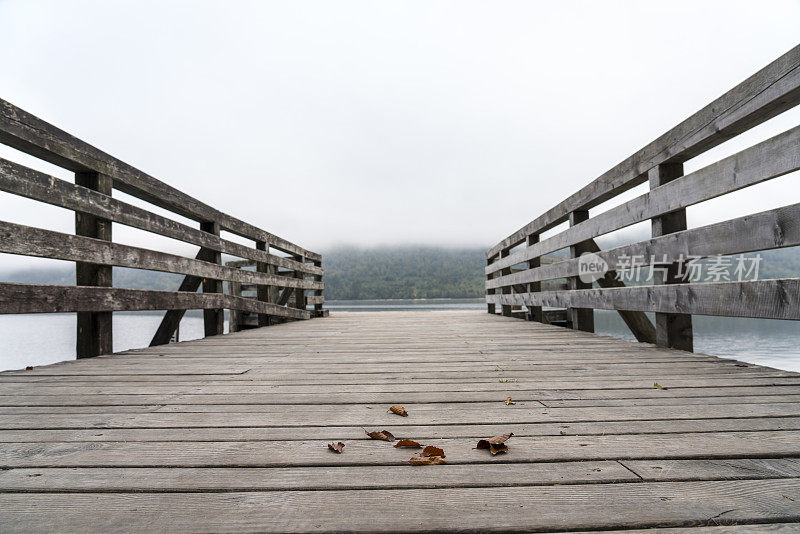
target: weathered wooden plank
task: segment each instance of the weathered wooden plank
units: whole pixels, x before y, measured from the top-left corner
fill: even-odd
[[[638,311],[670,313],[677,311],[682,313],[703,315],[800,320],[800,279],[778,279],[771,280],[673,285],[580,290],[557,292],[498,295],[487,295],[487,301],[512,305],[525,305],[591,307],[597,309],[621,309]]]
[[[247,376],[241,377],[240,382],[257,382],[266,387],[300,384],[311,385],[394,385],[402,386],[418,384],[468,384],[521,383],[534,388],[538,381],[551,381],[550,388],[573,383],[581,379],[595,381],[614,381],[619,384],[626,380],[638,385],[644,381],[657,379],[663,382],[691,379],[696,381],[705,380],[735,379],[752,380],[764,378],[775,379],[798,379],[791,372],[763,370],[755,368],[745,369],[741,371],[723,368],[719,369],[629,369],[541,371],[530,370],[506,372],[496,371],[477,372],[465,371],[428,371],[395,373],[385,376],[374,373],[317,373],[305,371],[270,373],[269,369],[275,366],[268,366],[257,369],[249,368]],[[107,369],[102,367],[77,369],[73,368],[55,371],[21,371],[42,376],[104,377],[111,384],[120,376],[154,376],[185,375],[187,381],[191,381],[191,376],[204,382],[210,378],[206,376],[208,367],[200,364],[174,366],[165,360],[163,368],[153,364],[147,367],[130,366]],[[225,380],[235,373],[227,369],[239,368],[242,364],[226,366],[212,366],[223,379],[224,385],[242,386],[232,380]]]
[[[177,255],[101,240],[0,221],[0,234],[4,236],[0,244],[0,252],[12,254],[77,261],[84,260],[93,264],[125,267],[184,274],[194,277],[230,280],[258,285],[273,285],[281,287],[293,287],[302,286],[312,289],[320,289],[320,283],[247,270],[238,269],[214,264],[209,257],[219,253],[207,248],[210,253],[200,254],[196,260]]]
[[[625,460],[621,463],[645,481],[690,480],[707,480],[712,479],[719,480],[781,478],[800,478],[800,458],[761,458],[747,459],[735,458],[717,460]]]
[[[468,380],[463,379],[427,381],[419,380],[398,384],[387,381],[382,382],[341,384],[297,382],[267,382],[261,379],[247,380],[247,384],[226,380],[212,380],[218,377],[202,376],[202,383],[181,381],[159,380],[153,383],[146,383],[146,373],[142,372],[142,381],[120,381],[115,383],[108,380],[108,375],[100,375],[103,384],[89,383],[79,386],[54,385],[37,388],[27,384],[13,383],[3,384],[3,390],[10,394],[19,393],[42,394],[165,394],[174,393],[197,394],[216,394],[221,393],[242,394],[273,392],[278,393],[318,393],[381,392],[392,393],[421,392],[433,390],[444,392],[502,391],[507,392],[556,389],[594,391],[608,389],[653,388],[653,379],[631,377],[620,379],[606,378],[594,380],[582,377],[569,380],[546,377],[542,379]],[[664,388],[703,388],[711,386],[725,388],[760,386],[789,386],[800,385],[800,378],[794,375],[758,377],[754,376],[719,375],[696,378],[686,375],[669,378],[659,374],[656,379]]]
[[[800,46],[797,46],[623,161],[559,204],[523,227],[487,251],[486,258],[491,258],[504,249],[511,248],[523,242],[527,235],[544,232],[566,221],[568,214],[572,211],[591,208],[645,181],[647,171],[658,164],[670,162],[683,162],[797,105],[800,101]]]
[[[88,144],[0,98],[0,142],[44,160],[76,172],[94,171],[110,176],[114,182],[114,188],[158,206],[197,221],[216,221],[226,230],[246,238],[268,242],[277,249],[296,254],[304,254],[308,259],[321,260],[320,256],[290,242],[221,212]]]
[[[709,225],[674,233],[670,235],[596,252],[598,256],[606,262],[611,270],[621,266],[621,257],[641,257],[648,263],[652,257],[673,259],[693,257],[701,258],[719,254],[738,254],[800,245],[800,203]],[[565,260],[558,262],[550,262],[539,268],[523,271],[504,277],[496,278],[486,284],[487,289],[516,284],[578,275],[578,260]]]
[[[57,509],[73,510],[82,499],[131,498],[234,497],[234,508],[251,495],[271,495],[271,504],[289,494],[313,495],[317,502],[335,494],[348,514],[366,496],[404,490],[408,495],[439,491],[435,515],[452,514],[454,504],[441,496],[472,489],[471,503],[507,498],[508,492],[543,490],[537,499],[518,494],[506,514],[528,514],[511,527],[495,508],[488,512],[499,530],[553,530],[703,524],[734,516],[736,521],[788,521],[792,515],[782,508],[771,518],[743,516],[741,504],[767,510],[761,495],[796,497],[780,486],[763,487],[737,500],[739,484],[797,482],[790,463],[800,457],[800,375],[707,356],[656,348],[530,322],[506,320],[477,312],[337,314],[327,321],[298,322],[195,341],[0,375],[0,467],[0,498],[26,496],[29,510],[46,517],[50,505],[34,499],[64,499]],[[449,464],[421,471],[406,464],[412,453],[366,437],[363,429],[388,429],[397,436],[444,447]],[[594,505],[584,522],[572,512],[547,524],[529,506],[560,506],[561,499]],[[214,530],[219,512],[181,502],[170,503],[169,516],[212,517],[187,530]],[[646,481],[627,465],[632,462],[677,462],[674,478]],[[509,452],[495,457],[474,448],[477,439],[513,431]],[[703,508],[703,519],[689,519],[672,509],[675,494]],[[138,511],[122,528],[135,531],[138,517],[153,530],[149,505],[127,502]],[[636,523],[627,522],[625,512],[603,523],[607,507],[636,508]],[[279,531],[309,510],[309,506],[281,511]],[[323,523],[316,530],[358,530],[360,526],[345,518],[339,524]],[[237,528],[263,505],[246,499]],[[406,523],[383,515],[385,530],[409,530]],[[0,511],[0,522],[21,517],[6,501]],[[767,460],[765,464],[737,477],[734,466]],[[347,444],[341,456],[328,451],[326,443],[342,440]],[[389,404],[404,404],[408,418],[386,413]],[[426,518],[413,519],[414,528],[440,530]],[[712,484],[692,496],[684,497],[691,484]],[[86,531],[86,512],[74,520],[75,529]],[[265,531],[273,524],[260,519],[249,529]],[[655,517],[636,495],[651,499]],[[400,492],[393,502],[412,503]],[[734,465],[714,470],[720,460]],[[370,503],[370,514],[383,513]],[[635,488],[631,495],[615,488]],[[518,404],[503,404],[510,395]],[[667,389],[652,388],[656,380]]]
[[[53,205],[86,213],[122,224],[232,255],[262,261],[268,264],[296,270],[302,270],[311,274],[322,274],[321,269],[313,266],[302,265],[291,259],[270,254],[221,238],[138,207],[45,174],[4,159],[0,158],[0,190]]]
[[[48,414],[0,415],[0,429],[37,429],[167,427],[235,427],[268,426],[295,427],[332,425],[347,426],[414,425],[471,424],[488,423],[512,425],[516,424],[544,422],[611,421],[631,421],[643,419],[673,420],[707,418],[780,417],[800,417],[800,406],[789,403],[738,404],[737,403],[714,405],[682,405],[669,409],[663,406],[619,406],[564,408],[531,408],[526,410],[465,408],[437,411],[433,410],[417,411],[416,416],[399,421],[384,409],[367,409],[363,407],[336,406],[325,412],[299,405],[294,410],[259,413],[169,413],[115,414],[112,418],[101,414]]]
[[[152,379],[143,376],[153,369],[166,371],[155,381],[209,384],[208,378],[202,376],[195,378],[174,376],[191,374],[202,375],[199,371],[210,365],[225,369],[246,366],[248,373],[246,377],[227,377],[221,382],[230,386],[235,379],[246,385],[253,380],[280,381],[296,378],[321,379],[344,378],[383,379],[382,374],[391,374],[390,379],[396,381],[412,378],[481,378],[497,381],[504,377],[514,376],[513,381],[527,381],[552,378],[570,381],[577,375],[591,374],[598,380],[614,377],[674,377],[689,376],[701,378],[738,377],[793,376],[792,373],[733,361],[696,361],[685,359],[658,361],[641,360],[622,363],[588,360],[558,363],[554,360],[539,364],[513,361],[484,364],[468,362],[450,364],[431,362],[409,364],[387,363],[383,371],[378,364],[368,363],[362,364],[324,363],[331,366],[323,370],[311,364],[292,364],[281,359],[269,362],[250,357],[228,358],[178,358],[143,355],[141,360],[122,358],[94,365],[70,366],[56,365],[8,372],[0,376],[4,383],[21,382],[33,387],[70,386],[91,384],[99,380],[113,384],[120,382],[144,382]],[[560,384],[554,383],[552,390]]]
[[[140,468],[17,468],[0,471],[0,492],[18,491],[35,492],[120,492],[251,491],[376,489],[415,489],[442,487],[500,487],[605,483],[638,482],[642,479],[653,481],[742,480],[800,477],[800,460],[793,458],[767,459],[695,460],[600,461],[512,464],[445,465],[425,477],[405,466],[355,466],[319,468]]]
[[[90,492],[95,491],[159,491],[163,492],[194,491],[274,491],[303,489],[315,491],[357,489],[416,489],[442,487],[505,487],[556,484],[638,482],[640,478],[618,463],[611,461],[522,464],[445,465],[435,473],[421,477],[418,471],[404,466],[369,466],[277,468],[44,468],[9,469],[0,471],[0,492],[17,491],[55,492],[72,491]]]
[[[36,394],[23,390],[15,394],[4,386],[0,401],[0,406],[79,406],[154,405],[191,404],[198,407],[207,404],[284,404],[292,406],[307,404],[353,404],[378,405],[459,402],[465,403],[486,402],[503,402],[508,395],[519,401],[541,401],[551,405],[579,402],[585,405],[609,405],[606,403],[708,403],[712,404],[732,402],[736,399],[757,399],[761,402],[774,398],[792,398],[800,394],[800,386],[747,386],[735,388],[681,388],[662,390],[656,388],[620,390],[552,390],[518,391],[451,392],[355,393],[249,393],[245,396],[234,393],[205,394],[161,393],[129,393],[85,394],[76,389],[74,393],[47,395],[41,388]]]
[[[54,313],[88,311],[159,310],[182,309],[209,309],[234,308],[255,313],[264,313],[300,319],[310,319],[310,313],[303,310],[291,310],[278,306],[249,299],[221,294],[206,294],[113,288],[60,286],[0,283],[0,314],[17,313]]]
[[[366,439],[363,427],[346,426],[291,427],[254,426],[227,428],[203,427],[192,428],[36,429],[0,430],[0,443],[71,442],[154,442],[177,441],[223,442],[256,441],[357,440]],[[643,420],[616,422],[571,422],[514,424],[514,430],[521,436],[583,436],[638,435],[689,433],[773,431],[778,430],[800,430],[800,417],[771,417],[767,418],[660,420]],[[444,425],[412,425],[398,426],[389,424],[380,426],[398,436],[412,436],[419,441],[446,438],[471,438],[478,439],[508,432],[507,424]]]
[[[217,442],[77,442],[3,443],[2,467],[228,467],[241,466],[264,467],[364,465],[408,465],[409,451],[396,448],[386,442],[364,439],[347,441],[347,456],[333,455],[321,441]],[[550,461],[649,459],[697,459],[743,457],[800,457],[800,431],[759,431],[754,432],[723,432],[634,435],[556,436],[514,436],[507,454],[490,458],[493,463],[524,463]],[[444,449],[449,464],[483,464],[487,462],[486,451],[476,449],[476,439],[448,439],[428,440],[424,443]],[[399,434],[399,438],[415,439],[413,435]]]
[[[313,375],[318,377],[372,375],[376,378],[391,373],[395,379],[405,376],[431,377],[444,376],[502,376],[519,373],[534,373],[533,377],[570,376],[576,372],[620,373],[628,375],[645,373],[682,374],[688,370],[697,375],[712,373],[780,373],[772,368],[723,359],[693,359],[687,358],[651,357],[644,355],[627,359],[628,354],[610,351],[603,358],[581,358],[571,350],[566,348],[560,351],[562,358],[555,354],[541,353],[538,358],[515,358],[507,360],[493,358],[482,361],[468,359],[452,362],[437,360],[404,362],[400,361],[377,363],[373,360],[361,361],[342,361],[304,362],[291,360],[289,354],[276,357],[258,357],[251,353],[220,355],[216,350],[194,357],[187,355],[180,357],[173,353],[169,355],[140,353],[138,358],[131,354],[76,366],[52,365],[36,367],[25,372],[23,376],[34,377],[48,375],[81,374],[86,371],[106,370],[108,375],[123,374],[121,370],[142,369],[148,364],[159,363],[163,369],[176,370],[212,363],[245,364],[251,367],[250,377],[266,378],[270,376]],[[273,363],[281,363],[277,369],[269,369]],[[9,375],[0,375],[4,380]]]
[[[775,178],[800,169],[800,125],[735,154],[661,186],[621,205],[617,206],[536,244],[502,258],[486,267],[487,273],[496,271],[607,233],[756,184]]]
[[[152,531],[152,518],[170,517],[168,528],[172,532],[207,531],[309,532],[314,531],[382,532],[523,531],[535,526],[538,531],[573,530],[595,527],[610,528],[732,523],[771,522],[796,517],[796,500],[800,498],[800,482],[796,480],[744,480],[670,483],[665,482],[550,486],[506,488],[467,488],[310,492],[306,491],[210,493],[3,494],[0,498],[0,520],[11,531],[40,531],[85,532],[88,516],[95,531]]]
[[[41,406],[30,405],[0,406],[0,415],[53,414],[99,414],[106,415],[126,413],[261,413],[266,414],[292,411],[287,398],[282,403],[276,401],[265,403],[243,402],[241,397],[230,403],[218,402],[194,404],[193,399],[184,399],[184,403],[172,402],[163,405],[143,402],[86,404],[81,405],[71,404],[63,406],[50,404]],[[663,398],[623,400],[619,399],[601,400],[549,400],[527,399],[520,395],[514,400],[515,404],[503,409],[521,411],[545,408],[582,407],[595,407],[658,406],[670,411],[689,405],[761,404],[766,403],[800,403],[800,396],[794,395],[785,396],[770,395],[764,396],[715,397],[711,398]],[[490,401],[477,402],[440,401],[436,403],[402,403],[409,411],[419,415],[427,411],[436,410],[486,409],[491,412],[505,402],[496,397]],[[319,400],[315,402],[298,403],[304,408],[299,413],[386,408],[378,403],[329,403]]]
[[[759,533],[782,534],[796,532],[800,527],[800,523],[791,522],[789,523],[751,523],[743,524],[719,525],[703,527],[694,526],[688,527],[675,527],[669,528],[657,527],[645,529],[606,530],[586,532],[586,534],[730,534]]]

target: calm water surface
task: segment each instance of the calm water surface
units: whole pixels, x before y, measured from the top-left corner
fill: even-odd
[[[800,322],[704,317],[694,317],[695,351],[787,370],[800,371]],[[24,368],[29,365],[37,366],[74,359],[75,335],[75,314],[61,314],[41,315],[0,315],[0,370]],[[485,310],[483,299],[431,299],[427,300],[388,300],[332,301],[325,304],[333,312],[424,310]],[[162,317],[162,313],[139,312],[135,313],[115,313],[114,318],[114,350],[119,351],[147,346]],[[596,329],[597,333],[634,340],[616,312],[596,311]],[[181,341],[203,337],[203,322],[200,313],[183,318],[181,325]]]

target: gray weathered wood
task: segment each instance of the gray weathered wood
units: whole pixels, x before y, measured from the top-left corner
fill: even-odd
[[[567,312],[568,322],[568,326],[574,329],[589,332],[594,332],[594,311],[590,308],[568,307]],[[581,242],[569,246],[570,258],[578,258],[585,253],[591,251],[591,247],[588,240]],[[569,215],[569,220],[570,228],[589,219],[589,214],[588,210],[573,211]],[[569,290],[584,289],[590,289],[592,286],[591,282],[583,282],[577,277],[569,277],[568,282]]]
[[[566,221],[569,213],[576,210],[589,209],[647,180],[646,171],[659,164],[669,162],[683,162],[797,105],[800,101],[800,46],[797,46],[750,77],[605,173],[592,182],[487,251],[487,258],[494,256],[502,249],[511,248],[523,242],[527,235],[544,232]]]
[[[264,241],[280,250],[296,254],[303,254],[310,259],[319,260],[320,256],[242,221],[223,213],[84,142],[4,100],[0,100],[0,142],[37,157],[76,172],[97,172],[112,177],[114,188],[155,205],[200,222],[211,220],[218,222],[222,229],[250,239]]]
[[[781,279],[753,281],[692,284],[678,284],[670,286],[654,286],[583,290],[487,296],[487,301],[512,305],[527,305],[589,307],[597,309],[620,309],[649,312],[676,313],[721,316],[800,320],[800,279]]]
[[[370,490],[209,493],[136,493],[60,494],[14,493],[0,495],[0,521],[12,531],[37,531],[85,532],[90,518],[92,530],[100,532],[133,531],[152,531],[153,523],[143,518],[169,518],[169,530],[182,532],[215,531],[303,532],[326,531],[374,532],[523,531],[533,528],[540,531],[585,530],[592,527],[601,529],[767,522],[796,518],[796,502],[800,497],[800,483],[795,479],[777,480],[761,480],[633,483],[503,488],[449,488],[398,490]],[[435,471],[424,476],[435,477]]]
[[[204,335],[207,337],[216,335],[220,335],[224,333],[224,311],[223,307],[217,307],[215,308],[204,308],[203,312],[204,320]],[[222,280],[209,277],[204,277],[201,288],[204,294],[223,294],[223,285]],[[221,253],[210,249],[201,249],[199,253],[201,259],[218,267],[221,263]],[[200,223],[201,230],[216,236],[220,236],[220,224],[214,221],[205,221]]]
[[[669,350],[526,321],[514,321],[477,312],[337,313],[325,321],[292,322],[221,336],[0,374],[0,520],[5,530],[148,530],[168,513],[172,530],[374,530],[377,523],[386,531],[559,530],[709,524],[708,517],[743,522],[790,521],[794,514],[800,454],[800,375],[703,355]],[[367,438],[363,429],[387,431],[445,449],[447,465],[417,468],[407,464],[414,452]],[[513,431],[508,453],[495,456],[475,448],[478,439]],[[350,518],[354,506],[363,506],[366,514],[381,514],[379,523]],[[410,415],[402,418],[387,411],[390,405],[403,404]],[[341,456],[326,448],[333,440],[346,442]],[[229,295],[195,293],[194,297],[228,299]],[[422,518],[417,515],[421,505],[436,503]],[[265,304],[247,297],[250,305]]]
[[[321,269],[307,265],[301,265],[292,259],[268,254],[232,241],[226,240],[135,206],[34,170],[0,158],[0,190],[53,205],[86,213],[122,224],[228,254],[294,270],[304,270],[312,274],[322,274]]]
[[[690,314],[655,312],[656,344],[659,346],[673,348],[693,352],[693,341],[692,320]],[[667,235],[687,229],[686,210],[682,208],[653,218],[651,222],[652,236],[655,238]],[[654,190],[683,176],[683,164],[679,163],[659,164],[648,171],[650,189]],[[665,264],[659,264],[660,269],[654,269],[654,284],[666,284],[687,283],[686,276],[679,276],[678,272],[685,271],[686,262],[681,263],[672,261]]]
[[[737,218],[714,224],[674,233],[670,235],[596,252],[599,257],[608,263],[611,270],[620,264],[620,258],[639,256],[649,263],[651,257],[678,259],[682,257],[706,257],[718,254],[731,255],[800,245],[800,203]],[[486,283],[487,289],[498,287],[573,276],[578,274],[578,261],[566,259],[562,261],[543,261],[543,266],[502,277],[497,277]]]
[[[77,313],[76,354],[78,358],[92,357],[113,352],[112,316],[111,312],[97,312],[92,311]],[[76,286],[85,286],[112,287],[112,267],[84,261],[91,258],[79,255],[74,258],[76,262]],[[110,220],[99,218],[91,214],[75,211],[75,234],[108,242],[112,241],[112,224]],[[96,191],[100,194],[110,196],[112,192],[112,181],[110,177],[94,172],[80,172],[75,175],[75,184]],[[10,239],[4,236],[3,244]],[[0,233],[4,233],[1,228]]]
[[[756,184],[769,180],[800,169],[800,125],[731,156],[670,182],[621,205],[610,209],[581,224],[576,225],[558,234],[499,260],[486,268],[487,272],[493,272],[607,233]]]
[[[0,314],[18,313],[61,313],[66,312],[105,311],[213,309],[234,308],[254,313],[264,313],[299,319],[310,319],[310,314],[302,310],[290,309],[241,297],[237,298],[217,293],[203,294],[193,293],[94,287],[52,286],[43,285],[0,283]]]
[[[260,285],[269,285],[294,287],[301,285],[309,289],[319,289],[323,287],[322,282],[315,282],[271,274],[216,265],[213,261],[214,257],[218,252],[212,249],[202,248],[195,260],[178,255],[115,243],[93,238],[73,235],[21,225],[0,220],[0,234],[4,235],[0,247],[0,252],[14,254],[77,261],[81,259],[88,260],[93,264],[144,269],[181,274],[186,274],[190,277],[211,278]]]

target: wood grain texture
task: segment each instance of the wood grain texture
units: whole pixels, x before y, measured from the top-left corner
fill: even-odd
[[[487,302],[510,305],[530,305],[563,307],[567,306],[630,310],[648,312],[697,314],[702,315],[800,320],[800,279],[776,279],[755,281],[688,284],[677,284],[669,286],[654,286],[576,290],[571,291],[497,295],[486,295]]]
[[[795,480],[757,480],[574,485],[512,488],[449,488],[445,489],[309,491],[211,493],[0,494],[0,520],[8,531],[112,532],[152,530],[154,526],[170,532],[206,531],[225,532],[257,531],[266,532],[299,532],[322,531],[345,532],[550,531],[572,529],[731,524],[784,521],[797,521],[796,501],[800,498],[800,482]],[[87,529],[87,517],[91,517],[92,525]],[[169,516],[168,523],[157,520]],[[56,514],[41,513],[52,509]]]
[[[199,222],[211,220],[218,222],[223,229],[246,238],[267,242],[273,247],[288,253],[301,254],[312,260],[321,260],[320,255],[304,249],[288,241],[219,211],[181,191],[109,155],[81,140],[0,98],[0,142],[54,164],[76,172],[92,171],[107,175],[113,179],[114,188],[155,205]]]
[[[234,308],[256,313],[267,313],[275,315],[300,319],[310,319],[310,313],[303,310],[290,309],[249,299],[216,293],[209,294],[96,287],[82,287],[0,283],[0,314],[81,312],[149,310],[222,309]]]
[[[515,321],[477,312],[337,313],[324,321],[289,322],[210,338],[0,374],[0,521],[4,531],[109,531],[166,530],[349,531],[580,530],[705,525],[795,520],[800,451],[800,375],[700,354],[669,350],[526,321]],[[412,468],[409,452],[366,437],[365,430],[383,430],[446,450],[447,465]],[[514,431],[507,453],[495,456],[475,448],[478,439]],[[346,443],[342,454],[331,453],[326,444],[337,440]],[[408,418],[387,412],[395,403],[406,407]],[[366,517],[382,517],[379,522],[351,517],[361,506]],[[667,389],[652,388],[656,380]]]
[[[613,271],[621,265],[621,258],[638,256],[649,262],[651,257],[674,259],[693,256],[701,258],[719,254],[731,255],[800,245],[800,203],[787,206],[713,224],[678,232],[666,236],[595,252]],[[496,277],[485,283],[488,290],[499,287],[574,276],[578,274],[578,260],[566,259],[562,261],[543,262],[543,267],[518,272],[502,277]]]
[[[797,46],[674,127],[557,205],[509,236],[487,251],[486,256],[491,259],[502,250],[511,248],[525,241],[527,235],[546,231],[566,221],[569,213],[576,210],[589,209],[647,180],[646,172],[656,165],[667,162],[683,162],[797,105],[800,101],[800,46]]]
[[[613,208],[531,246],[499,259],[484,269],[488,272],[495,272],[537,257],[604,234],[708,200],[769,180],[800,169],[800,125],[785,132],[742,151],[656,188],[651,191]]]

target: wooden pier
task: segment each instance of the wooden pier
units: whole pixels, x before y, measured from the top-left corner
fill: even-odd
[[[722,532],[788,532],[800,528],[800,378],[798,374],[476,312],[338,313],[323,321],[296,322],[218,337],[0,374],[0,524],[3,532],[229,531],[244,532],[406,532],[547,531],[738,525]],[[382,430],[445,450],[447,465],[409,466],[419,450],[393,447],[394,443],[369,439],[364,430]],[[506,454],[475,449],[478,440],[513,431]],[[387,412],[390,405],[405,406],[407,418]],[[341,455],[328,450],[328,442],[345,442]]]
[[[684,163],[800,104],[800,47],[795,48],[486,251],[486,312],[327,313],[321,255],[219,211],[0,99],[0,142],[48,164],[43,171],[0,158],[0,191],[75,212],[75,234],[0,221],[0,252],[75,262],[75,286],[0,283],[0,313],[76,313],[77,361],[0,373],[0,532],[495,532],[631,531],[727,533],[800,531],[800,374],[694,353],[693,315],[800,320],[800,278],[734,280],[718,260],[715,281],[693,279],[696,262],[800,245],[800,203],[693,228],[687,223],[687,208],[800,170],[800,125],[686,174]],[[113,311],[165,310],[149,348],[113,354]],[[174,292],[114,287],[113,267],[169,272],[183,277]],[[122,225],[197,247],[195,256],[113,242],[112,225]],[[617,311],[639,344],[593,334],[595,309]],[[383,431],[443,450],[440,465],[412,465],[410,459],[423,451],[368,437],[369,432]],[[652,238],[603,250],[594,239],[640,223],[650,224]],[[204,310],[204,339],[172,344],[185,311]],[[479,445],[479,440],[514,433],[500,453]],[[649,190],[630,200],[604,205],[643,183]],[[652,277],[627,283],[621,275],[650,270]],[[487,210],[503,208],[502,198],[487,196]],[[390,406],[404,406],[407,417],[390,412]],[[227,308],[231,333],[223,336]],[[340,454],[327,446],[342,441]]]

